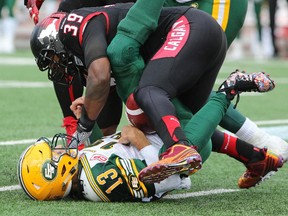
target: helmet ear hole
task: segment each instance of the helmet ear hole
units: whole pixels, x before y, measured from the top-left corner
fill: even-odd
[[[64,165],[63,164],[61,175],[63,176],[65,174],[66,170],[66,166]]]

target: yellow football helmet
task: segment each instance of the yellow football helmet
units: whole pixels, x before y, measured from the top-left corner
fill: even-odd
[[[77,148],[73,149],[67,148],[65,144],[64,147],[59,147],[59,137],[63,140],[67,140],[67,135],[63,134],[56,134],[51,142],[46,138],[41,138],[34,144],[30,146],[24,151],[19,159],[17,173],[20,184],[24,191],[31,199],[38,200],[54,200],[63,198],[69,194],[72,186],[72,179],[77,170],[78,162],[78,152]]]

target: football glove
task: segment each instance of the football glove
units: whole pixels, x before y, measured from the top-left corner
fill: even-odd
[[[73,137],[76,139],[72,139],[69,145],[69,148],[78,148],[78,150],[81,150],[84,146],[88,146],[89,145],[89,141],[88,139],[90,136],[92,132],[93,131],[85,132],[84,131],[80,132],[77,129],[76,131],[73,135]]]
[[[82,114],[79,120],[78,119],[78,124],[76,132],[72,136],[77,139],[72,139],[72,140],[69,145],[70,148],[74,148],[78,147],[84,143],[88,141],[88,139],[92,133],[93,128],[95,124],[95,121],[89,119],[87,115],[87,113],[84,107],[84,105],[82,109]],[[86,145],[87,147],[87,144]]]
[[[35,25],[38,23],[39,19],[38,14],[39,16],[39,11],[44,1],[45,0],[25,0],[24,3],[28,9],[29,11],[30,16],[33,20]]]

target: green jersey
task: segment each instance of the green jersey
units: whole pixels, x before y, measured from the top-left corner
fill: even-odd
[[[148,184],[141,182],[138,178],[138,173],[146,166],[145,157],[132,145],[127,146],[119,143],[120,133],[105,137],[95,142],[93,146],[88,147],[81,150],[79,158],[79,187],[84,198],[91,201],[100,202],[107,202],[140,201],[149,201],[160,198],[169,191],[176,189],[180,189],[183,182],[179,175],[172,176],[162,182],[154,184]],[[157,155],[163,143],[160,138],[156,135],[146,135],[152,146]],[[185,181],[190,181],[191,180],[185,177]]]

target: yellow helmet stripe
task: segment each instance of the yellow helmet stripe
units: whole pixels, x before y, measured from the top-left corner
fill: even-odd
[[[103,193],[101,189],[100,189],[95,181],[95,180],[91,171],[91,169],[88,161],[86,155],[84,155],[80,157],[80,160],[82,164],[84,170],[90,185],[95,193],[98,195],[103,202],[110,202],[109,198]]]
[[[222,28],[225,31],[227,27],[229,16],[230,11],[230,7],[231,3],[230,0],[214,0],[212,11],[212,15],[213,17],[218,23]]]

